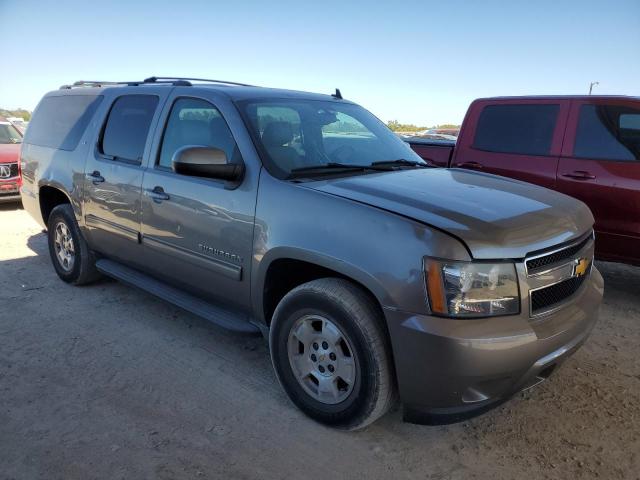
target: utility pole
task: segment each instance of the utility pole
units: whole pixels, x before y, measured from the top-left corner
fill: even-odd
[[[592,95],[592,90],[594,86],[599,85],[599,82],[595,81],[597,82],[591,82],[590,84],[589,91],[589,95]]]

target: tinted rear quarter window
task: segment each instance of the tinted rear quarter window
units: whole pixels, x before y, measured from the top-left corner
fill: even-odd
[[[640,109],[616,105],[581,105],[574,149],[574,156],[582,158],[605,159],[623,161],[629,161],[640,160]]]
[[[533,155],[549,155],[559,110],[559,104],[510,104],[508,105],[489,105],[482,110],[478,122],[473,145],[476,149],[493,152]]]
[[[111,108],[103,133],[101,146],[103,154],[117,160],[125,160],[140,163],[142,158],[151,123],[159,100],[156,95],[124,95],[116,99]]]
[[[26,133],[24,142],[35,145],[71,151],[75,149],[87,126],[93,116],[103,97],[92,95],[64,95],[62,96],[49,96],[44,98],[37,107]]]

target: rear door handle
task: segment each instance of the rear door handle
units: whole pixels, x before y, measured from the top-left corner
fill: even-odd
[[[591,180],[596,179],[596,176],[591,174],[590,172],[584,171],[572,171],[574,172],[562,174],[561,176],[578,180]]]
[[[483,165],[477,162],[471,161],[467,162],[464,162],[457,165],[458,167],[472,169],[483,169],[484,167]]]
[[[93,171],[93,172],[86,175],[89,180],[91,180],[94,185],[96,185],[100,183],[103,183],[105,180],[103,176],[101,176],[100,172],[96,170]]]
[[[161,186],[156,186],[152,189],[146,189],[144,193],[149,197],[156,203],[160,203],[165,200],[170,200],[170,195],[165,192]]]

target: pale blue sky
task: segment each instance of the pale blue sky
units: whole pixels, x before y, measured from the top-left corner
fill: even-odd
[[[152,1],[0,0],[0,30],[5,45],[0,76],[0,107],[32,109],[44,92],[79,79],[138,80],[151,75],[199,76],[239,81],[259,85],[329,93],[338,86],[346,98],[360,103],[382,119],[423,124],[461,122],[469,102],[480,96],[534,94],[586,94],[590,81],[600,81],[594,93],[640,95],[640,0],[502,1],[406,1],[402,2],[324,1]]]

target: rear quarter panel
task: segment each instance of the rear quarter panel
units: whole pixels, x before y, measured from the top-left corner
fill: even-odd
[[[68,197],[73,208],[79,225],[83,227],[82,201],[84,178],[84,167],[88,152],[93,148],[97,133],[99,115],[95,115],[83,133],[74,151],[69,151],[26,143],[22,145],[21,156],[23,183],[21,191],[23,205],[26,211],[42,226],[46,227],[40,208],[40,191],[42,187],[49,186],[64,192]],[[49,92],[45,97],[59,95],[59,91]],[[106,108],[104,100],[99,110]],[[98,94],[87,89],[87,94]],[[35,116],[39,113],[37,107],[33,115]]]

